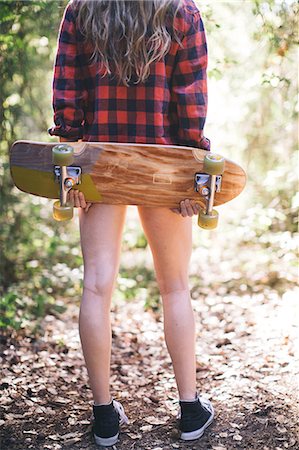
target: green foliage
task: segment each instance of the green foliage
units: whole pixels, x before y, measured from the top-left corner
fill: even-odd
[[[36,318],[42,318],[45,314],[60,312],[63,308],[63,304],[57,303],[57,298],[69,295],[73,296],[75,292],[79,291],[82,274],[78,267],[81,267],[82,260],[79,252],[79,242],[78,233],[74,233],[71,224],[61,226],[61,224],[52,222],[50,202],[34,199],[32,204],[32,198],[21,194],[18,204],[16,201],[14,206],[8,205],[6,219],[1,228],[2,252],[3,257],[1,263],[1,289],[3,297],[2,314],[8,325],[26,326]],[[13,316],[12,324],[8,319]]]
[[[280,56],[283,57],[287,56],[288,51],[298,44],[298,15],[299,9],[298,2],[285,0],[281,1],[270,0],[266,1],[259,0],[255,0],[253,10],[254,14],[260,18],[262,22],[262,27],[256,33],[254,38],[259,39],[267,40],[269,44],[271,54],[275,53]]]
[[[51,82],[51,70],[53,63],[53,54],[60,20],[62,12],[63,1],[48,2],[44,1],[1,1],[0,30],[0,74],[1,82],[0,105],[0,116],[2,124],[0,132],[1,142],[11,142],[24,128],[30,131],[30,136],[40,134],[40,130],[47,131],[50,108],[50,92],[48,88],[45,89],[45,83]]]
[[[243,11],[240,13],[240,2],[227,2],[211,5],[213,21],[220,24],[219,29],[208,36],[210,52],[210,98],[216,88],[218,108],[223,116],[218,118],[224,125],[218,133],[219,126],[215,127],[213,138],[219,134],[218,146],[232,158],[243,164],[248,175],[249,209],[257,204],[262,206],[265,215],[270,211],[269,231],[277,233],[289,230],[294,234],[298,227],[297,174],[294,170],[298,165],[297,88],[297,39],[298,3],[294,1],[257,1],[243,2]],[[255,217],[256,221],[251,225],[259,227],[259,214],[257,209]],[[210,120],[218,122],[213,115],[218,112],[209,110]],[[273,216],[273,208],[277,212]]]
[[[150,309],[154,311],[159,309],[160,301],[160,297],[154,273],[152,269],[149,269],[143,266],[134,266],[130,268],[126,267],[121,267],[120,276],[118,283],[118,290],[117,294],[118,298],[124,299],[129,301],[138,299],[144,302],[145,309]]]
[[[16,317],[18,310],[22,310],[23,306],[18,297],[15,293],[9,293],[2,296],[0,300],[0,327],[5,328],[9,326],[19,330],[21,323],[21,321]]]
[[[243,249],[253,246],[255,251],[268,252],[265,261],[273,260],[272,265],[277,272],[280,261],[290,261],[293,266],[295,250],[293,236],[297,229],[298,196],[297,191],[297,126],[296,100],[297,96],[297,55],[296,51],[298,2],[271,0],[253,0],[249,2],[199,2],[207,31],[210,60],[209,68],[210,98],[215,94],[217,107],[209,111],[208,122],[212,123],[211,143],[218,140],[220,152],[243,163],[248,173],[248,185],[244,202],[247,211],[238,211],[231,223],[234,230],[234,242]],[[63,298],[79,295],[82,276],[82,259],[80,253],[77,223],[63,225],[53,222],[51,216],[51,202],[21,193],[13,186],[9,172],[8,149],[15,139],[48,140],[47,129],[51,122],[51,79],[59,24],[66,0],[0,1],[0,246],[1,250],[0,267],[0,326],[4,328],[32,327],[48,313],[59,314],[64,308]],[[134,225],[127,227],[124,237],[124,250],[127,260],[122,264],[116,297],[127,301],[141,298],[146,308],[159,309],[159,297],[153,269],[135,261],[128,263],[140,253],[147,252],[147,242],[140,228]],[[278,256],[272,258],[269,249]],[[205,238],[199,245],[204,246]]]
[[[50,268],[65,258],[65,253],[71,250],[68,246],[61,246],[61,230],[50,222],[48,211],[44,210],[46,204],[42,200],[30,198],[14,189],[10,176],[8,160],[8,148],[16,138],[45,138],[51,112],[50,88],[55,44],[64,1],[53,2],[41,1],[0,1],[0,76],[1,80],[0,101],[0,225],[0,245],[1,249],[0,268],[1,327],[20,327],[37,317],[43,317],[46,313],[61,310],[61,306],[56,305],[53,294],[57,295],[62,286],[58,277],[49,277]],[[74,246],[79,244],[77,235]],[[78,264],[77,258],[73,258],[74,264]],[[70,264],[70,272],[74,265]],[[63,284],[63,289],[68,285]]]
[[[254,34],[255,39],[267,50],[263,62],[260,81],[259,104],[251,106],[255,109],[255,116],[250,125],[251,129],[246,130],[251,147],[249,166],[253,166],[252,159],[256,160],[254,180],[257,184],[257,201],[266,206],[268,212],[273,216],[269,230],[273,232],[283,232],[288,230],[294,233],[298,230],[298,202],[296,198],[298,177],[295,169],[298,165],[298,133],[297,122],[298,116],[296,100],[297,94],[297,71],[296,64],[298,37],[297,31],[299,10],[297,2],[287,1],[272,1],[265,2],[255,1],[254,12],[259,20],[260,25]]]

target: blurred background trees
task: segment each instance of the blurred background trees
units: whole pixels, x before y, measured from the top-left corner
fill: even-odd
[[[240,276],[231,287],[235,289],[241,277],[248,290],[263,280],[254,278],[259,263],[267,286],[280,286],[296,282],[296,248],[295,239],[299,198],[296,190],[298,177],[297,80],[297,33],[298,5],[296,1],[253,0],[249,1],[198,2],[206,26],[209,49],[209,88],[210,98],[206,134],[212,140],[212,149],[242,164],[248,173],[248,186],[241,198],[220,209],[223,219],[217,232],[195,231],[195,246],[204,248],[212,263],[215,250],[220,255],[230,251],[234,254],[233,262],[240,272]],[[15,139],[51,140],[46,131],[52,122],[51,97],[51,81],[58,29],[66,1],[2,1],[0,3],[0,196],[0,234],[1,256],[0,262],[1,326],[19,328],[38,323],[34,319],[48,313],[57,314],[64,308],[64,298],[71,297],[79,298],[82,268],[77,221],[63,226],[52,221],[51,202],[18,192],[11,182],[8,161],[9,147]],[[158,294],[151,265],[132,257],[139,252],[148,253],[146,240],[136,220],[129,218],[124,237],[124,256],[116,296],[127,299],[139,297],[150,308],[158,308]],[[201,287],[198,278],[193,277],[193,293]],[[237,260],[236,247],[245,255]],[[199,261],[193,271],[202,270]]]

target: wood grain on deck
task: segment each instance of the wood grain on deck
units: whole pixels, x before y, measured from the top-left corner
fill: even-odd
[[[176,207],[181,200],[187,198],[194,199],[203,205],[205,201],[194,190],[194,175],[198,172],[203,172],[202,162],[207,151],[195,148],[176,146],[166,146],[143,144],[118,143],[86,142],[68,143],[73,146],[75,151],[73,164],[82,167],[83,174],[89,173],[96,189],[101,193],[101,203],[118,204],[133,204],[138,205]],[[52,152],[53,143],[36,143],[28,141],[19,141],[11,148],[10,159],[11,167],[22,167],[50,173],[53,173]],[[222,183],[221,192],[216,194],[215,205],[225,203],[238,195],[244,188],[246,176],[242,168],[233,162],[226,160]],[[76,187],[84,193],[84,182]],[[18,180],[14,180],[17,186]]]

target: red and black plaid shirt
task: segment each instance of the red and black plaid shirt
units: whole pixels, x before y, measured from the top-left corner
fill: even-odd
[[[91,50],[76,26],[76,13],[71,3],[67,6],[61,23],[54,74],[53,89],[54,127],[50,128],[49,133],[74,140],[81,139],[85,141],[104,141],[183,145],[192,146],[209,149],[209,140],[203,136],[203,131],[207,108],[207,81],[206,77],[207,61],[207,49],[204,29],[200,14],[193,0],[183,0],[174,23],[183,45],[183,49],[173,37],[169,52],[164,58],[152,64],[149,78],[143,83],[124,85],[118,85],[115,77],[99,73],[97,65],[90,63]]]

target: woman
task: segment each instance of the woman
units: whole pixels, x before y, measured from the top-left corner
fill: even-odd
[[[200,13],[192,0],[146,0],[132,1],[76,0],[67,6],[61,25],[53,84],[54,127],[49,130],[50,134],[59,136],[61,141],[104,141],[186,145],[209,149],[209,142],[203,135],[207,104],[207,87],[206,78],[207,56],[205,35]],[[127,206],[86,203],[83,194],[76,191],[70,192],[70,200],[80,209],[80,223],[81,243],[84,261],[84,280],[79,322],[80,336],[94,401],[94,434],[97,444],[104,446],[112,445],[118,441],[120,423],[127,421],[122,405],[111,397],[109,382],[111,343],[110,306],[115,280],[118,272],[121,238]],[[138,207],[140,219],[153,255],[155,270],[163,304],[165,340],[171,357],[178,389],[180,412],[179,426],[182,440],[197,439],[203,435],[205,429],[213,420],[214,412],[211,403],[196,394],[195,327],[188,285],[188,267],[192,247],[191,216],[198,213],[198,205],[186,199],[173,211],[163,208]]]

